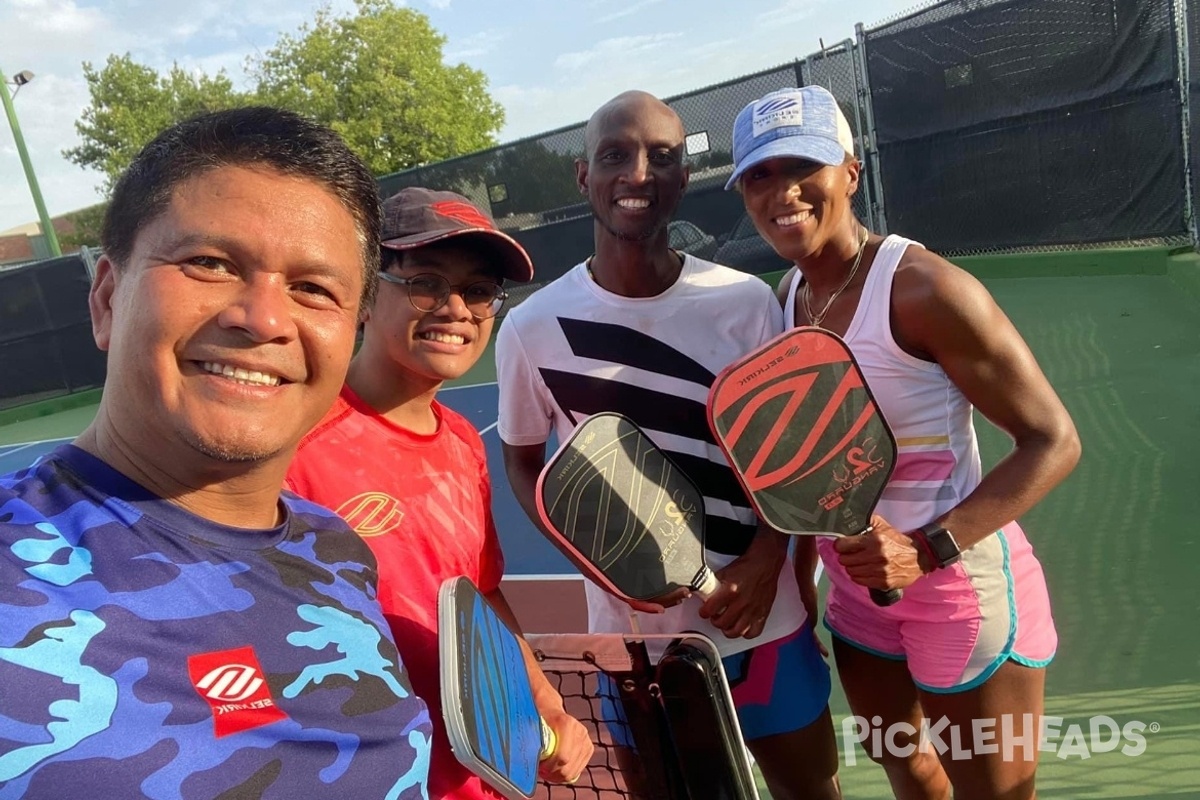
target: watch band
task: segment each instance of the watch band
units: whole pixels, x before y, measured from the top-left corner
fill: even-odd
[[[936,523],[929,523],[921,528],[916,532],[922,544],[932,556],[932,562],[939,568],[945,568],[955,563],[961,559],[961,551],[951,532]]]
[[[941,567],[940,562],[935,553],[922,528],[913,533],[912,538],[916,543],[919,550],[925,555],[926,560],[930,567],[930,572]]]

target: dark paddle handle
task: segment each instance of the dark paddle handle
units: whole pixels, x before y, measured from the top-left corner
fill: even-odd
[[[903,590],[898,588],[887,590],[876,589],[872,588],[870,594],[872,600],[877,606],[884,607],[891,606],[903,598]]]

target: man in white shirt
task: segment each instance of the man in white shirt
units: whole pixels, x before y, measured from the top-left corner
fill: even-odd
[[[705,602],[682,591],[635,612],[593,584],[587,584],[590,626],[594,632],[628,632],[635,614],[644,634],[697,630],[715,639],[721,651],[744,735],[775,798],[837,798],[836,750],[828,708],[829,671],[816,642],[805,606],[815,609],[815,590],[809,577],[800,591],[787,555],[788,538],[759,523],[736,478],[711,436],[704,413],[708,389],[719,370],[782,331],[782,314],[769,287],[758,278],[671,250],[667,228],[687,185],[682,122],[668,106],[644,92],[625,92],[600,108],[586,126],[586,160],[577,161],[577,179],[595,214],[595,255],[537,293],[509,314],[498,335],[499,425],[508,477],[520,504],[538,525],[534,491],[551,431],[562,441],[587,415],[612,410],[630,417],[698,484],[705,496],[707,561],[716,569],[722,586]],[[811,576],[816,557],[809,541],[798,552],[804,575]]]

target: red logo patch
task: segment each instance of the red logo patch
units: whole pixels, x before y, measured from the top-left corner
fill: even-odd
[[[434,212],[473,227],[479,227],[494,230],[495,226],[490,220],[475,207],[467,203],[456,201],[443,201],[432,204],[430,207]]]
[[[210,705],[213,715],[215,734],[217,738],[274,723],[288,717],[276,705],[252,647],[246,647],[195,655],[188,657],[188,673],[195,689]]]

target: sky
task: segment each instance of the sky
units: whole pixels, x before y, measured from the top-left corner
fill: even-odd
[[[639,88],[666,98],[795,60],[854,36],[855,22],[871,26],[912,8],[917,0],[644,0],[411,0],[405,3],[428,15],[434,27],[448,37],[444,52],[448,63],[466,63],[487,75],[491,93],[505,108],[507,118],[498,140],[505,142],[583,121],[603,102],[623,90]],[[68,162],[61,152],[80,143],[74,125],[89,101],[82,64],[102,65],[109,54],[125,54],[163,73],[173,64],[212,75],[223,68],[238,88],[250,88],[243,66],[247,57],[267,51],[283,32],[295,32],[323,3],[317,0],[113,0],[0,0],[0,71],[8,81],[14,73],[29,69],[36,77],[17,94],[14,106],[48,210],[53,217],[99,202],[100,175]],[[0,232],[38,218],[8,122],[0,118]],[[353,0],[330,0],[336,14],[353,10]]]

